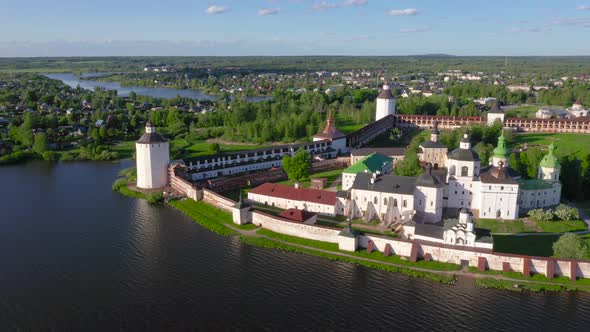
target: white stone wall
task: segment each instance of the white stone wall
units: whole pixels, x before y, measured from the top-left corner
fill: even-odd
[[[422,148],[422,153],[419,154],[419,157],[422,162],[431,163],[434,167],[435,165],[440,168],[445,167],[447,163],[447,159],[448,149],[444,148]]]
[[[481,183],[481,198],[479,201],[479,206],[474,207],[479,210],[479,217],[491,219],[498,218],[511,220],[518,218],[519,209],[518,200],[518,193],[519,189],[517,184],[501,184]]]
[[[489,126],[493,125],[496,119],[499,119],[502,124],[504,121],[504,114],[502,113],[488,113],[487,116],[487,125]]]
[[[257,226],[259,226],[274,232],[292,236],[300,237],[308,239],[332,243],[338,243],[338,235],[341,230],[295,222],[256,211],[252,212],[252,223]]]
[[[356,177],[356,174],[354,173],[342,173],[342,190],[347,190],[351,188],[353,184]]]
[[[548,168],[539,166],[538,173],[538,178],[550,181],[558,181],[559,179],[560,168]]]
[[[384,215],[388,212],[388,202],[391,200],[397,200],[397,207],[393,210],[394,220],[400,220],[400,216],[405,212],[414,211],[414,195],[407,195],[387,193],[368,191],[364,190],[352,189],[351,193],[351,197],[355,202],[355,206],[354,217],[357,218],[364,216],[369,206],[372,206],[375,210],[379,219],[382,219]]]
[[[544,208],[556,205],[558,205],[560,201],[561,191],[561,184],[558,182],[553,183],[553,188],[546,189],[532,190],[520,190],[520,196],[519,205],[521,210],[526,211],[531,209]]]
[[[415,191],[414,208],[424,223],[437,223],[442,220],[443,198],[443,188],[422,187],[418,186]]]
[[[447,207],[454,208],[461,208],[476,209],[479,205],[479,193],[481,182],[472,180],[471,178],[461,178],[456,180],[449,180],[448,184],[447,193],[448,200],[447,201]]]
[[[279,208],[284,209],[288,209],[293,208],[307,211],[325,215],[334,216],[336,215],[336,205],[331,205],[308,202],[286,199],[275,197],[257,194],[250,192],[248,194],[248,199],[255,202],[262,204]]]
[[[377,98],[376,107],[376,117],[375,121],[377,121],[385,117],[390,114],[395,114],[396,106],[396,100],[394,99],[385,99]]]
[[[169,145],[168,141],[162,143],[148,144],[136,143],[136,156],[137,178],[137,187],[145,189],[161,188],[166,186],[168,182]]]

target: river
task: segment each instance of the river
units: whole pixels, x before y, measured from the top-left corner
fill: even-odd
[[[71,73],[49,73],[43,75],[49,78],[59,80],[71,87],[75,88],[79,85],[83,89],[93,90],[97,87],[103,88],[109,90],[116,90],[119,96],[128,96],[131,91],[139,95],[149,96],[157,98],[173,98],[178,96],[200,100],[215,100],[218,98],[198,90],[161,87],[124,86],[117,82],[106,82],[88,79],[88,78],[104,76],[106,73],[88,73],[77,76]],[[246,100],[253,102],[261,101],[270,99],[270,97],[260,96],[246,97]]]
[[[144,201],[121,196],[111,190],[111,184],[119,170],[131,163],[127,161],[122,163],[93,163],[87,162],[55,163],[34,162],[0,168],[0,205],[2,213],[0,235],[0,330],[108,331],[219,330],[409,330],[413,331],[438,330],[587,330],[590,326],[590,293],[524,293],[476,288],[468,278],[453,286],[306,255],[249,246],[234,238],[226,238],[206,230],[179,212],[167,206],[153,206]]]

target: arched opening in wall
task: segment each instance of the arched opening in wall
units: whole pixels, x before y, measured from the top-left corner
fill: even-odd
[[[438,163],[434,163],[434,168],[436,171],[439,167],[439,164]]]
[[[496,214],[496,218],[501,218],[501,210],[497,210]]]

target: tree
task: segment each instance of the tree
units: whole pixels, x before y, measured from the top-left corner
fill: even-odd
[[[39,154],[43,154],[45,152],[49,149],[49,146],[47,136],[45,133],[39,133],[34,136],[34,138],[33,151]]]
[[[309,177],[310,170],[311,164],[311,156],[307,151],[303,149],[299,149],[293,157],[287,155],[283,157],[282,162],[283,167],[287,174],[289,179],[299,181],[303,180]]]
[[[400,176],[416,176],[421,175],[423,171],[418,158],[416,154],[406,154],[403,159],[396,164],[394,170],[394,174]]]
[[[219,144],[217,143],[211,143],[213,144],[209,144],[208,149],[209,152],[213,154],[215,154],[219,153],[221,149]]]
[[[579,212],[577,208],[571,207],[564,204],[561,204],[556,208],[554,213],[557,218],[567,221],[579,219]]]
[[[587,257],[588,253],[588,245],[580,237],[575,234],[571,233],[566,233],[559,238],[553,245],[553,252],[554,256],[563,258],[578,259],[583,259]]]

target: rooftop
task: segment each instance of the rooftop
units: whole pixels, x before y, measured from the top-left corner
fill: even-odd
[[[295,188],[290,186],[279,184],[269,183],[265,183],[251,190],[250,193],[286,199],[300,201],[310,202],[314,203],[334,206],[337,200],[336,196],[336,192],[327,191],[308,188]]]
[[[353,165],[344,170],[343,173],[356,174],[356,173],[365,172],[373,173],[381,170],[387,164],[392,162],[392,158],[382,154],[378,153],[372,153],[364,158]]]
[[[287,219],[299,222],[304,222],[316,215],[314,213],[303,210],[295,209],[292,208],[284,211],[279,214],[279,216]]]
[[[390,175],[384,175],[374,178],[374,183],[370,183],[373,178],[373,174],[367,173],[358,173],[353,184],[352,189],[383,192],[406,195],[413,195],[415,190],[417,178],[415,177],[410,177]]]

